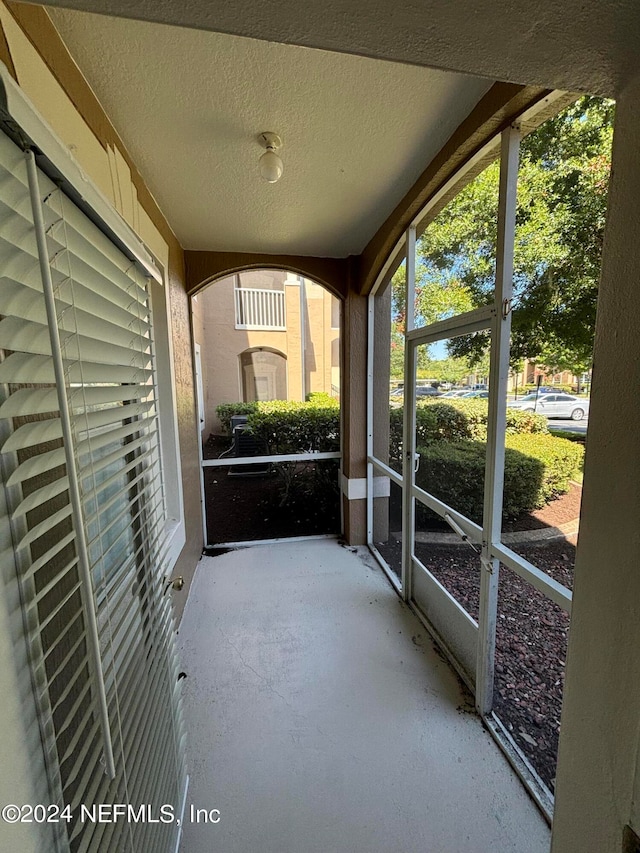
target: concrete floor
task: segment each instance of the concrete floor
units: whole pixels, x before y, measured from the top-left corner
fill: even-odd
[[[473,713],[453,671],[436,652],[422,625],[400,600],[365,548],[355,553],[328,540],[252,547],[200,561],[178,636],[184,689],[190,780],[181,853],[487,853],[548,853],[550,835],[546,824],[497,747]],[[217,825],[190,822],[190,807],[221,810]]]

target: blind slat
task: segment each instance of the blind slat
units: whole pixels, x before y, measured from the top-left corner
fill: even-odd
[[[97,406],[102,405],[147,397],[151,392],[151,386],[116,385],[69,389],[69,400],[71,409]],[[19,389],[10,396],[0,407],[0,418],[4,418],[48,413],[56,411],[58,406],[56,389]]]
[[[116,285],[129,295],[135,295],[136,299],[142,303],[146,302],[147,296],[146,286],[142,287],[138,284],[139,274],[133,262],[128,259],[108,239],[60,190],[50,195],[43,208],[50,208],[58,218],[56,223],[49,229],[49,233],[55,232],[57,239],[66,246],[68,251],[88,265],[92,271],[96,271],[111,283]]]
[[[149,364],[151,357],[149,352],[129,348],[84,336],[64,329],[60,329],[60,339],[63,355],[67,360],[79,359],[111,366],[115,365],[133,366],[145,369]],[[0,321],[0,348],[23,351],[50,356],[51,350],[48,326],[13,316],[8,316]],[[143,338],[139,338],[148,346],[148,342]]]
[[[148,341],[150,327],[148,323],[140,321],[138,317],[121,316],[107,307],[106,316],[100,315],[75,307],[75,311],[70,312],[71,303],[57,298],[56,305],[60,327],[63,331],[80,334],[101,341],[120,345],[125,348],[140,349],[141,341]],[[4,278],[3,286],[3,311],[5,315],[46,325],[47,321],[45,308],[41,300],[36,297],[38,290],[16,281]]]
[[[152,377],[152,370],[87,362],[81,365],[76,361],[65,360],[65,371],[69,382],[80,384],[84,382],[95,383],[108,383],[115,382],[135,384],[144,384]],[[42,355],[19,352],[13,352],[0,365],[0,383],[25,384],[55,384],[55,377],[51,359]]]

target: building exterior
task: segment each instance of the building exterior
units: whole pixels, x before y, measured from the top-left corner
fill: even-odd
[[[534,385],[538,383],[549,385],[559,385],[570,386],[576,390],[589,388],[591,380],[591,371],[576,376],[569,371],[563,371],[554,373],[544,365],[525,358],[522,370],[511,374],[509,380],[509,392],[527,385]]]
[[[547,382],[552,385],[559,385],[563,384],[578,387],[585,387],[589,385],[590,381],[590,371],[583,373],[578,376],[569,371],[553,372],[544,365],[528,360],[525,364],[525,370],[524,377],[527,384],[535,384],[541,376],[541,382]]]
[[[4,182],[0,182],[3,362],[28,366],[3,380],[13,401],[3,419],[3,485],[0,495],[0,706],[3,721],[1,803],[66,803],[61,793],[75,804],[105,793],[111,803],[126,800],[121,761],[126,761],[136,784],[170,779],[176,808],[180,805],[182,737],[172,655],[170,598],[179,619],[202,548],[198,416],[189,298],[214,281],[257,269],[279,269],[321,284],[342,302],[341,400],[343,435],[342,480],[345,540],[352,545],[367,543],[368,414],[388,407],[388,374],[367,363],[367,298],[377,280],[398,263],[402,234],[415,239],[415,219],[424,205],[444,199],[455,176],[477,165],[477,154],[501,132],[551,107],[555,91],[591,91],[617,99],[612,178],[603,253],[580,537],[577,558],[552,844],[553,853],[637,851],[640,832],[640,571],[638,424],[640,400],[627,389],[640,381],[638,350],[640,241],[638,143],[640,136],[640,24],[637,3],[621,2],[604,11],[596,0],[527,4],[434,2],[430,8],[382,2],[374,8],[339,0],[328,15],[325,3],[281,2],[275,10],[263,4],[69,2],[76,7],[119,16],[119,59],[107,59],[91,86],[43,6],[0,2],[0,47]],[[92,590],[73,553],[63,567],[44,558],[54,548],[59,555],[92,531],[67,494],[82,452],[55,421],[64,420],[58,397],[90,380],[54,378],[52,346],[46,342],[56,323],[45,313],[44,280],[71,281],[58,267],[74,246],[103,244],[119,283],[152,317],[137,316],[137,339],[148,385],[154,450],[130,448],[118,457],[117,486],[105,501],[115,513],[108,527],[129,512],[136,523],[118,530],[135,561],[127,567],[133,595],[119,600],[132,620],[120,624],[116,655],[109,657],[103,596],[91,622]],[[203,212],[188,227],[171,194],[190,170],[214,178],[222,203],[230,208],[245,169],[235,169],[239,147],[232,120],[211,139],[212,95],[229,92],[238,115],[257,89],[262,103],[244,130],[255,171],[253,135],[287,112],[281,91],[294,99],[302,76],[298,62],[290,85],[266,92],[264,82],[285,72],[276,62],[252,84],[235,87],[235,74],[253,65],[250,52],[285,44],[337,67],[356,51],[373,64],[345,77],[341,98],[362,79],[375,81],[368,93],[369,122],[360,136],[346,134],[347,111],[296,147],[292,127],[289,170],[266,201],[250,200],[263,226],[229,233],[227,216],[206,216],[212,193],[194,193],[189,209],[201,202]],[[125,145],[129,119],[122,117],[137,85],[96,98],[96,83],[112,80],[126,60],[124,38],[135,17],[199,34],[235,33],[246,45],[228,50],[215,81],[206,76],[188,157],[156,172],[145,150],[165,143],[172,152],[184,113]],[[134,364],[117,373],[105,354],[122,345],[104,337],[104,322],[121,327],[95,306],[113,283],[90,247],[87,302],[67,316],[82,317],[84,333],[60,323],[59,336],[78,345],[74,365],[110,368],[95,373],[93,399],[144,392],[145,380],[131,381]],[[400,168],[410,156],[401,147],[416,109],[379,144],[394,98],[381,108],[377,61],[388,75],[424,67],[474,76],[478,89],[455,82],[430,114],[406,173]],[[0,827],[1,848],[18,852],[118,848],[114,824],[102,824],[91,847],[77,825],[5,822]],[[314,74],[295,110],[299,132],[327,107],[333,117],[340,98],[323,77]],[[20,443],[30,435],[36,457],[50,452],[59,478],[25,486],[11,478],[33,451]],[[92,38],[106,18],[84,19],[76,51],[103,61],[107,42]],[[321,175],[316,197],[287,179],[315,142],[311,177]],[[145,516],[143,490],[155,470],[166,485],[159,510]],[[160,113],[172,88],[145,80],[144,105]],[[104,726],[119,715],[113,684],[131,713],[113,727],[114,788]],[[336,148],[345,142],[365,165],[366,180],[356,186],[354,164],[336,164]],[[167,59],[175,87],[200,61],[185,53]],[[67,235],[56,217],[36,224],[34,217],[62,191]],[[234,157],[203,174],[201,159],[215,145],[229,145]],[[67,638],[52,669],[47,627],[54,624]],[[162,843],[136,834],[135,851],[175,849],[176,837]],[[407,76],[395,102],[435,88]],[[156,54],[135,43],[126,56],[140,69]],[[156,563],[148,523],[167,541],[166,555]],[[8,270],[15,251],[31,272],[27,283]],[[260,396],[263,385],[246,363],[246,393]],[[128,409],[117,429],[135,428],[144,411]],[[28,193],[27,173],[40,175],[46,194]],[[106,672],[102,692],[95,672],[102,653]],[[18,299],[21,287],[38,289],[39,298]],[[339,197],[322,192],[330,177],[340,188]],[[310,221],[325,238],[321,245],[310,240]],[[382,389],[367,401],[368,376]],[[238,352],[233,352],[228,369],[238,379]],[[28,397],[34,407],[26,417],[17,404]],[[183,592],[171,591],[175,574],[184,579]],[[95,358],[95,340],[112,346]],[[189,102],[191,89],[180,91],[180,108]],[[62,610],[72,600],[76,609],[69,620]],[[57,586],[58,568],[70,586]],[[50,260],[34,266],[54,246]]]
[[[338,398],[340,385],[340,301],[323,287],[301,276],[278,270],[246,271],[215,282],[194,297],[193,316],[195,345],[200,354],[204,411],[203,436],[220,431],[214,408],[221,403],[246,402],[257,400],[304,400],[310,392],[323,392]]]

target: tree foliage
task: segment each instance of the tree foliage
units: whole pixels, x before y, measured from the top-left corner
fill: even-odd
[[[614,102],[585,96],[525,138],[521,143],[514,258],[514,306],[512,331],[512,360],[535,359],[556,371],[567,369],[579,374],[589,366],[592,352],[597,294],[611,156]],[[416,321],[427,324],[491,301],[494,289],[498,199],[499,163],[495,162],[468,184],[431,223],[417,244]],[[470,337],[456,339],[448,345],[450,355],[468,357],[472,363],[487,351],[487,333]],[[401,268],[394,278],[394,304],[400,317],[404,272]]]

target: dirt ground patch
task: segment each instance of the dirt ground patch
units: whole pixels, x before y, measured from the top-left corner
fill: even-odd
[[[209,468],[205,470],[205,503],[209,544],[292,537],[305,535],[336,534],[340,533],[340,517],[337,460],[315,463],[288,464],[286,481],[275,465],[262,466],[262,473],[255,473],[255,466]],[[208,441],[205,447],[205,458],[216,458],[231,446],[231,439],[223,438],[216,441]]]

